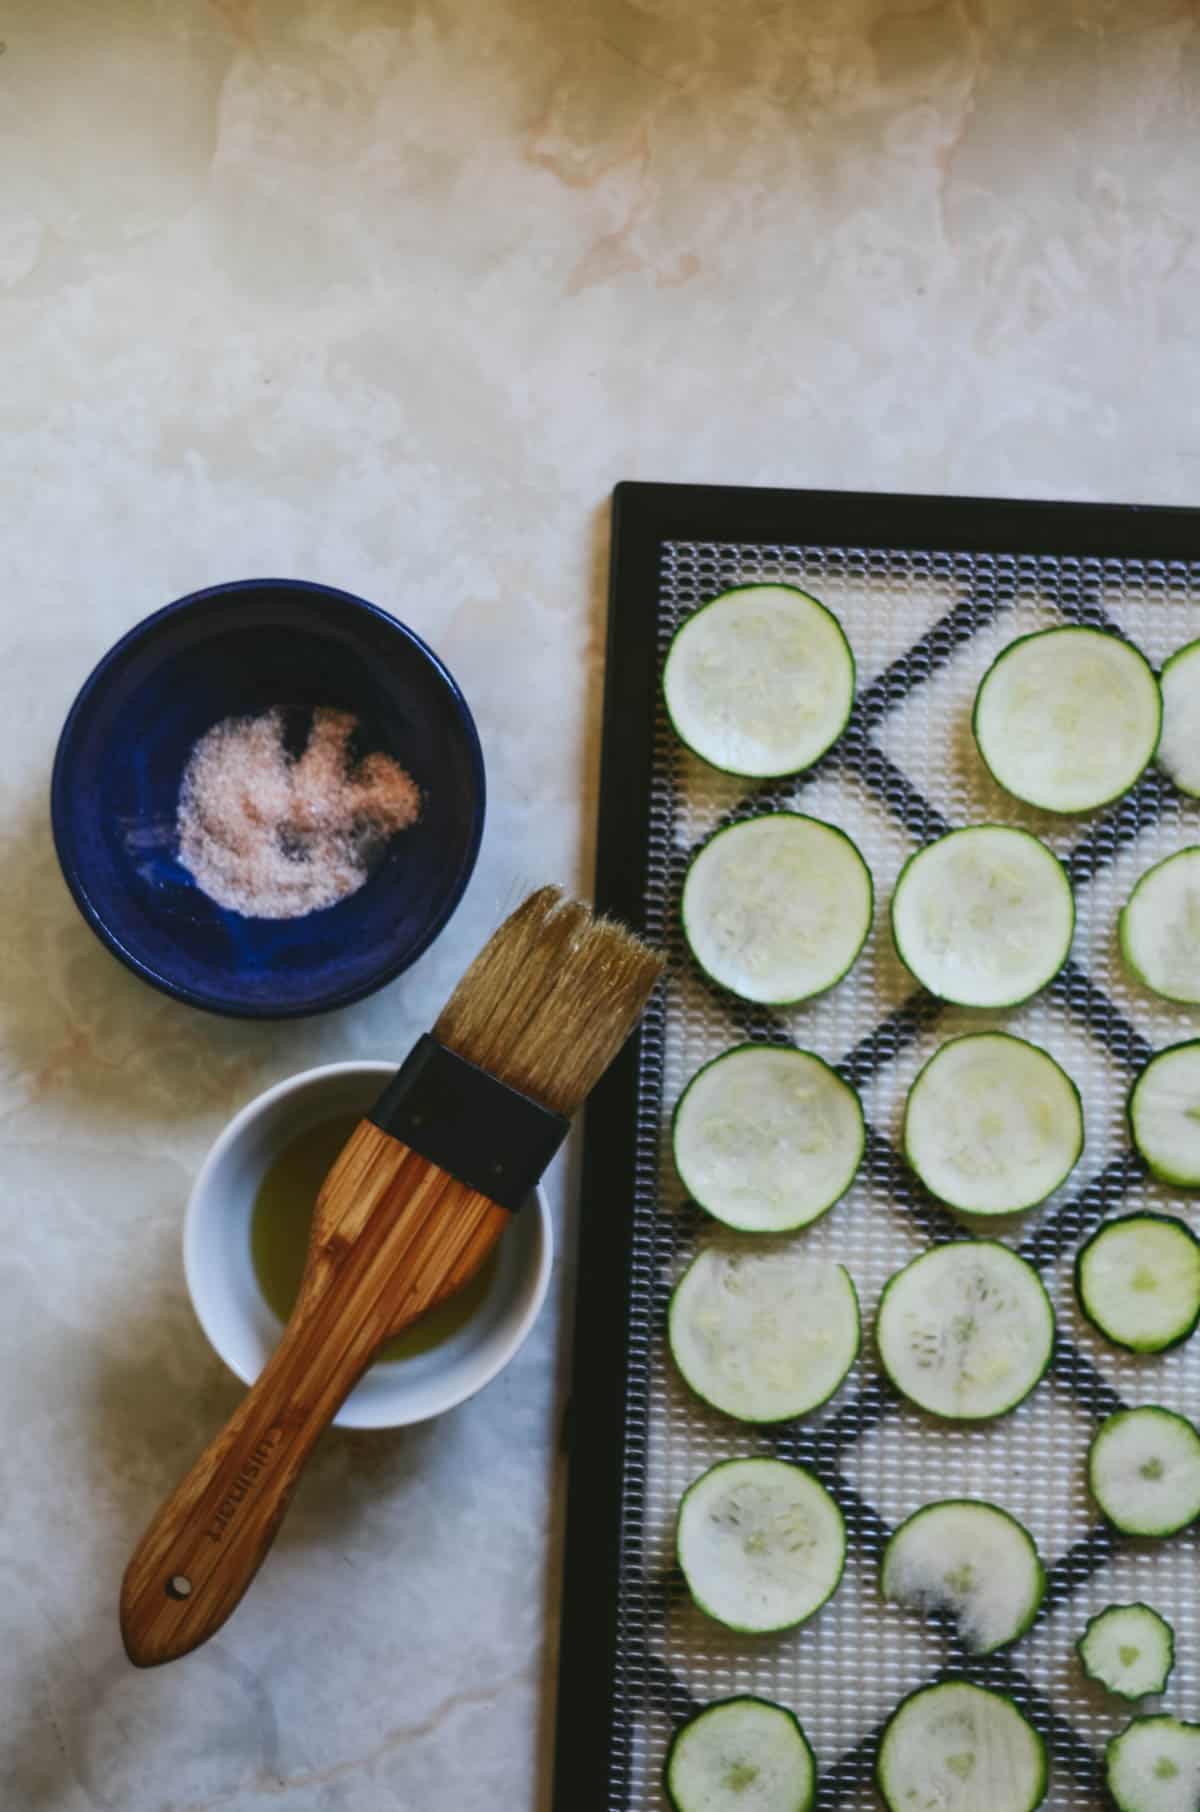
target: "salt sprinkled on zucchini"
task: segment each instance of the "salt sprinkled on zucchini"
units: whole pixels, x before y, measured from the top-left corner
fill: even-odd
[[[955,1620],[963,1646],[973,1654],[987,1654],[1018,1639],[1032,1624],[1045,1591],[1045,1572],[1033,1539],[1019,1521],[997,1506],[977,1500],[951,1499],[923,1506],[898,1527],[886,1545],[881,1564],[881,1590],[885,1599],[922,1610],[947,1613]]]

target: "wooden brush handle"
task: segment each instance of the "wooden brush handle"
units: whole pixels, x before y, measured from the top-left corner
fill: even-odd
[[[130,1660],[145,1667],[178,1658],[208,1639],[235,1609],[271,1545],[311,1449],[383,1342],[463,1286],[480,1269],[512,1217],[366,1120],[359,1125],[320,1191],[300,1296],[279,1346],[238,1409],[162,1506],[135,1551],[124,1576],[120,1607],[122,1635]]]
[[[211,1636],[236,1607],[272,1543],[302,1468],[315,1443],[364,1369],[360,1361],[351,1362],[346,1350],[310,1353],[301,1328],[291,1328],[242,1404],[159,1510],[127,1566],[121,1594],[121,1629],[127,1653],[137,1665],[148,1666],[178,1658]]]

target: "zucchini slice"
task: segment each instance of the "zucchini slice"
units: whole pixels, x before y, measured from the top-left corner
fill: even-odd
[[[668,714],[680,739],[711,766],[737,775],[760,778],[785,776],[811,766],[841,734],[849,717],[855,696],[855,662],[843,629],[831,611],[804,591],[783,584],[752,584],[731,589],[695,611],[675,633],[664,668],[663,689]]]
[[[1154,1610],[1140,1602],[1127,1605],[1113,1604],[1090,1620],[1076,1645],[1084,1673],[1116,1696],[1132,1701],[1163,1692],[1174,1664],[1174,1636],[1172,1626]]]
[[[786,1233],[809,1223],[834,1205],[850,1186],[861,1162],[865,1144],[864,1114],[857,1093],[815,1054],[795,1048],[748,1044],[736,1047],[705,1065],[689,1082],[676,1107],[671,1131],[676,1169],[691,1197],[714,1218],[742,1232]]]
[[[909,1091],[904,1122],[904,1147],[907,1160],[929,1191],[950,1206],[977,1216],[1024,1211],[1040,1203],[1064,1182],[1084,1149],[1083,1111],[1077,1087],[1054,1059],[1040,1047],[1003,1032],[986,1032],[961,1036],[942,1045],[923,1067]]]
[[[1193,1812],[1200,1803],[1200,1726],[1165,1714],[1136,1718],[1106,1745],[1106,1776],[1108,1789],[1119,1812]]]
[[[1153,1057],[1135,1082],[1128,1104],[1132,1141],[1155,1179],[1176,1187],[1200,1188],[1200,1040],[1191,1040],[1168,1047]]]
[[[1078,1252],[1075,1268],[1076,1289],[1082,1310],[1099,1332],[1116,1345],[1141,1353],[1158,1353],[1187,1340],[1200,1320],[1200,1244],[1184,1222],[1149,1211],[1114,1218],[1097,1229]]]
[[[1181,648],[1164,663],[1159,680],[1163,701],[1163,727],[1157,754],[1158,763],[1179,790],[1193,797],[1200,796],[1200,643],[1198,639]]]
[[[948,1613],[954,1618],[963,1645],[972,1654],[987,1654],[1018,1639],[1032,1624],[1045,1592],[1046,1575],[1035,1544],[1024,1526],[1007,1512],[985,1501],[953,1498],[920,1508],[895,1530],[884,1550],[881,1566],[881,1591],[886,1600],[922,1610]]]
[[[1009,1697],[958,1679],[920,1689],[901,1702],[884,1729],[875,1774],[882,1797],[892,1812],[1033,1812],[1045,1796],[1048,1783],[1047,1753],[1043,1739]]]
[[[977,1420],[998,1416],[1017,1406],[1034,1388],[1050,1363],[1056,1318],[1037,1270],[1006,1246],[992,1241],[972,1240],[943,1244],[921,1255],[888,1282],[881,1297],[876,1334],[882,1365],[898,1390],[924,1410],[948,1419]]]
[[[831,824],[795,812],[777,812],[734,824],[716,833],[694,858],[684,883],[682,903],[683,929],[694,958],[711,979],[741,998],[764,1004],[788,1006],[829,989],[848,972],[866,941],[873,915],[873,886],[869,869],[851,838]]]
[[[1200,846],[1186,847],[1153,866],[1138,880],[1118,918],[1120,952],[1133,975],[1152,991],[1169,1000],[1188,1005],[1200,1004]]]
[[[702,1611],[728,1627],[744,1633],[771,1633],[807,1621],[832,1594],[841,1579],[846,1553],[845,1523],[837,1503],[815,1476],[801,1467],[769,1457],[718,1462],[691,1485],[681,1500],[677,1526],[677,1559],[693,1598]]]
[[[1082,626],[1065,626],[1022,637],[1001,652],[981,681],[974,708],[973,728],[980,755],[997,782],[1020,800],[1053,813],[1087,812],[1119,798],[1132,787],[1156,753],[1162,724],[1162,697],[1154,671],[1139,650],[1115,634]]]
[[[1054,977],[1068,956],[1075,925],[1074,899],[1065,869],[1049,849],[1026,831],[987,823],[949,833],[910,857],[898,879],[890,908],[897,953],[918,982],[939,998],[968,1007],[1013,1006],[1031,997]]]
[[[1185,1417],[1159,1406],[1145,1406],[1113,1413],[1100,1427],[1089,1449],[1087,1482],[1106,1519],[1125,1534],[1148,1537],[1165,1537],[1176,1533],[1200,1517],[1200,1434]]]
[[[849,1272],[840,1264],[807,1255],[799,1246],[768,1249],[709,1246],[695,1257],[672,1294],[668,1318],[669,1345],[678,1369],[691,1390],[716,1409],[749,1423],[773,1423],[804,1415],[827,1400],[844,1380],[860,1351],[860,1321],[857,1295]]]
[[[663,1770],[667,1796],[675,1812],[809,1812],[814,1804],[816,1773],[814,1756],[802,1727],[789,1709],[748,1694],[709,1704],[678,1729],[671,1740]]]

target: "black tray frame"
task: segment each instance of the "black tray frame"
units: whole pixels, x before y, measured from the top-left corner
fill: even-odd
[[[661,545],[671,541],[896,548],[1179,560],[1200,560],[1200,512],[1191,508],[624,482],[614,492],[595,896],[598,907],[643,930],[655,694],[659,681],[655,621]],[[569,1463],[552,1812],[610,1812],[621,1500],[626,1455],[627,1341],[632,1222],[619,1206],[630,1198],[635,1168],[634,1128],[638,1079],[636,1038],[618,1059],[588,1104],[584,1136],[573,1372],[568,1428]]]

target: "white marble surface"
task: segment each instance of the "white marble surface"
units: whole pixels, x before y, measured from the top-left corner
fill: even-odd
[[[253,1597],[217,1640],[185,1664],[142,1676],[122,1660],[113,1601],[128,1546],[167,1485],[237,1398],[186,1307],[178,1253],[181,1208],[202,1152],[231,1110],[268,1082],[321,1058],[403,1052],[481,936],[529,882],[587,877],[594,792],[607,491],[620,476],[1196,501],[1200,30],[1195,0],[606,0],[7,0],[0,12],[0,467],[4,508],[2,1121],[6,1232],[0,1259],[0,1803],[7,1812],[479,1812],[537,1805],[548,1751],[559,1320],[549,1312],[519,1362],[478,1402],[416,1433],[328,1439]],[[459,917],[419,968],[372,1001],[327,1021],[270,1029],[217,1023],[158,998],[109,959],[76,917],[54,867],[44,805],[53,739],[76,685],[112,638],[161,601],[212,581],[263,571],[321,578],[387,604],[434,641],[473,699],[489,759],[493,801],[480,867]]]

